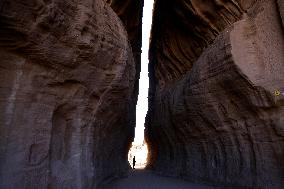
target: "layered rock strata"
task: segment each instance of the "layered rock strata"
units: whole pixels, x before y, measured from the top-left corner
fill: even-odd
[[[0,188],[85,188],[100,188],[101,184],[108,179],[125,174],[128,170],[127,153],[133,139],[134,131],[136,95],[135,82],[137,78],[136,68],[139,62],[135,62],[131,47],[139,48],[139,33],[132,37],[130,45],[128,38],[127,27],[113,10],[108,3],[102,0],[93,1],[41,0],[14,1],[0,0],[0,55],[1,59],[0,74]],[[132,18],[136,18],[135,23],[139,31],[139,14],[135,14]],[[141,13],[140,3],[136,10]]]
[[[284,32],[279,9],[282,1],[267,0],[241,1],[168,1],[156,0],[150,55],[150,103],[146,126],[146,138],[149,149],[148,168],[153,170],[163,175],[175,176],[198,182],[206,182],[214,184],[220,188],[242,188],[279,189],[284,187],[284,169],[283,165],[284,151],[284,96],[276,96],[273,91],[277,90],[284,91]]]

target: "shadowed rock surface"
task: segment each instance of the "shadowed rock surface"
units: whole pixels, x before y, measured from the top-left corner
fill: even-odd
[[[134,59],[131,48],[140,49],[141,39],[141,9],[142,1],[137,1],[132,5],[132,9],[136,10],[135,15],[119,7],[119,14],[115,13],[107,2],[100,0],[81,0],[39,0],[15,1],[0,0],[0,55],[1,59],[0,74],[0,188],[69,188],[98,188],[103,181],[126,174],[129,168],[127,160],[127,152],[133,139],[135,120],[135,107],[137,95],[137,86],[134,86],[138,76],[136,69],[140,67],[139,54],[137,50]],[[128,15],[122,22],[118,16]],[[130,42],[128,40],[128,33],[133,33]],[[130,3],[123,0],[125,5]]]
[[[0,0],[0,148],[0,188],[9,189],[25,188],[30,189],[44,188],[77,189],[100,188],[114,178],[126,176],[129,170],[127,154],[134,136],[135,114],[140,66],[142,0],[12,0]],[[208,183],[221,188],[282,189],[284,185],[284,97],[274,95],[275,90],[284,91],[284,5],[282,0],[156,0],[150,52],[149,76],[150,74],[149,108],[146,127],[146,136],[149,152],[149,159],[147,168],[161,175],[178,177],[198,183]],[[151,184],[155,188],[160,181],[167,187],[179,184],[164,178],[140,174],[136,178],[142,180],[145,188]],[[151,183],[152,178],[160,180],[156,183]],[[122,179],[117,185],[124,187]]]
[[[139,86],[139,82],[141,62],[141,57],[142,35],[142,22],[143,4],[143,0],[123,0],[125,1],[117,0],[107,0],[107,1],[122,21],[128,33],[128,38],[130,42],[132,49],[133,57],[134,55],[136,73],[135,78],[135,82],[133,98],[137,101],[138,92]]]
[[[150,54],[150,102],[146,126],[146,137],[149,148],[149,160],[148,168],[163,175],[180,177],[197,182],[208,182],[213,183],[219,187],[236,188],[281,189],[284,185],[284,168],[283,164],[284,152],[284,96],[274,96],[274,90],[284,91],[284,32],[281,20],[283,13],[283,1],[265,0],[243,1],[239,0],[233,1],[199,1],[195,0],[187,1],[173,1],[156,0]]]

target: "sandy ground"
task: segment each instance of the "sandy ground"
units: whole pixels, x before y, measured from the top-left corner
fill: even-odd
[[[201,185],[192,183],[179,179],[159,176],[149,171],[140,170],[136,170],[132,172],[131,172],[127,178],[124,178],[113,181],[103,189],[213,189],[215,188],[205,185]]]

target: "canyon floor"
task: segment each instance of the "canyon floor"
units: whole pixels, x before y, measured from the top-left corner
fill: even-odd
[[[212,189],[214,188],[206,185],[195,184],[179,179],[167,177],[163,177],[155,174],[150,171],[138,170],[136,170],[131,172],[127,178],[119,179],[112,181],[109,185],[104,188],[107,189],[156,189],[160,189],[158,188],[165,189]]]

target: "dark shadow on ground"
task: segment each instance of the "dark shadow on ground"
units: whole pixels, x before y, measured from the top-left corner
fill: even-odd
[[[126,178],[118,179],[113,181],[103,188],[106,189],[214,189],[214,187],[210,187],[210,186],[191,183],[184,180],[168,177],[163,177],[155,174],[150,171],[142,170],[136,170],[130,172],[128,177]]]

